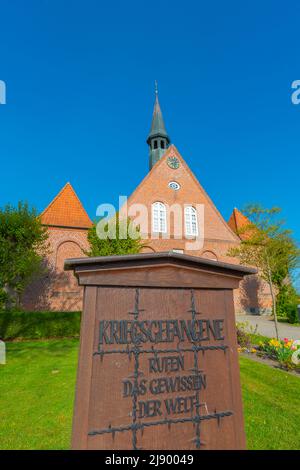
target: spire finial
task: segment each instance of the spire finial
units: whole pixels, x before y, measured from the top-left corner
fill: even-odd
[[[156,79],[155,82],[155,94],[158,95],[158,84]]]

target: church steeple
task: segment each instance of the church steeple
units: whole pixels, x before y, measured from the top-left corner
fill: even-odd
[[[170,143],[170,139],[166,131],[160,106],[158,96],[157,82],[155,82],[155,101],[152,120],[150,132],[147,139],[147,143],[149,146],[149,165],[151,170],[157,161],[162,157]]]

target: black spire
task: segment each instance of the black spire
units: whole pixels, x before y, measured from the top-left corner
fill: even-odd
[[[166,131],[162,114],[158,98],[157,82],[155,82],[155,101],[152,120],[150,132],[147,139],[147,143],[149,146],[149,157],[150,171],[154,165],[162,156],[170,143],[170,139]]]

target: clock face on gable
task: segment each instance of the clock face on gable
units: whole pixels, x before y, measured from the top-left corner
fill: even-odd
[[[167,162],[168,166],[173,169],[175,169],[179,168],[180,163],[178,158],[176,157],[170,157],[172,156],[168,157]]]

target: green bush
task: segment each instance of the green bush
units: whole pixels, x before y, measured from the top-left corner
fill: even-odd
[[[296,323],[298,320],[297,307],[298,303],[298,296],[296,291],[294,287],[290,284],[284,284],[279,291],[277,295],[277,306],[278,316],[281,317],[287,318],[289,323]]]
[[[57,338],[72,337],[78,337],[80,332],[80,328],[81,312],[35,312],[13,311],[2,311],[0,314],[0,339],[5,341],[37,339]]]

